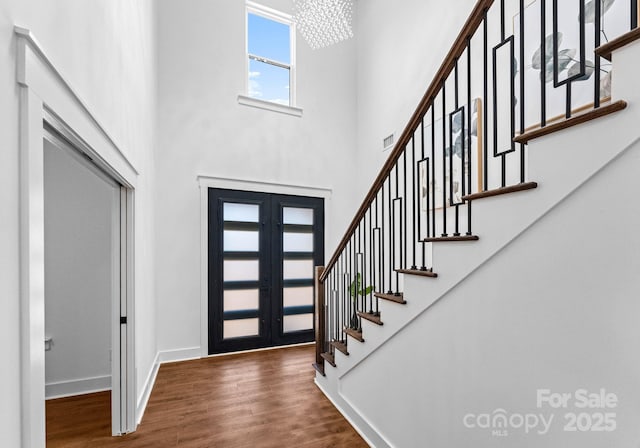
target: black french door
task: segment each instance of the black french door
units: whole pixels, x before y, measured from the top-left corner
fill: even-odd
[[[209,188],[209,299],[209,354],[211,354],[314,341],[314,267],[324,263],[324,199],[304,197]]]

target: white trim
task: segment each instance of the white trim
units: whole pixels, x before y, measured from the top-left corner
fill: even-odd
[[[86,378],[50,383],[46,384],[45,389],[45,396],[46,400],[54,399],[87,394],[111,390],[111,375],[106,375],[104,376]]]
[[[364,431],[352,420],[350,416],[331,396],[315,377],[314,382],[319,389],[338,411],[347,421],[353,428],[363,439],[370,447],[376,447]],[[363,415],[359,416],[364,420]]]
[[[251,107],[268,110],[280,113],[294,116],[298,117],[302,117],[303,113],[303,109],[297,107],[285,105],[250,97],[245,95],[239,94],[237,99],[239,104]]]
[[[297,60],[296,55],[297,51],[296,38],[297,37],[296,26],[292,15],[273,9],[251,1],[247,0],[245,8],[245,95],[238,95],[238,102],[241,104],[296,116],[302,116],[302,109],[297,107]],[[248,97],[249,91],[249,64],[248,31],[248,17],[249,13],[261,16],[284,24],[289,26],[290,33],[290,37],[289,88],[289,107],[291,111],[267,106],[270,104],[276,104],[266,101],[256,100],[264,104],[250,102],[246,99],[256,99]]]
[[[142,393],[137,402],[136,413],[136,424],[140,424],[147,406],[154,386],[156,381],[160,365],[159,360],[159,353],[158,351],[152,364],[152,368],[149,373],[142,387]]]
[[[328,187],[301,185],[297,185],[247,179],[218,177],[218,176],[197,175],[197,180],[201,188],[218,188],[240,190],[245,190],[257,192],[303,196],[321,197],[326,200],[330,200],[332,196],[332,189]]]
[[[20,292],[21,320],[21,435],[23,448],[41,447],[45,445],[45,362],[42,342],[44,338],[44,214],[43,143],[45,135],[44,120],[48,123],[83,152],[94,155],[94,161],[107,173],[127,186],[128,214],[132,218],[134,190],[137,182],[137,170],[91,112],[75,91],[55,67],[29,30],[15,26],[17,63],[16,71],[20,102]],[[122,426],[124,432],[135,431],[135,375],[133,326],[134,290],[133,266],[134,254],[132,226],[134,220],[129,218],[127,237],[127,276],[121,280],[127,285],[127,305],[129,322],[127,326],[127,377],[119,379],[128,386],[126,396],[127,421]]]
[[[158,351],[158,362],[161,364],[177,362],[192,360],[201,358],[201,347],[192,347],[190,348],[178,349],[162,351]]]
[[[208,233],[208,188],[217,188],[258,192],[323,198],[325,202],[325,222],[331,222],[330,209],[327,205],[332,196],[332,189],[325,187],[315,187],[266,182],[243,179],[235,179],[201,175],[197,177],[200,190],[200,225],[201,241],[200,246],[201,252],[200,297],[201,295],[200,308],[201,317],[200,322],[200,353],[202,357],[208,357]]]
[[[121,150],[121,146],[116,143],[114,139],[105,129],[97,118],[91,112],[89,108],[69,82],[61,73],[49,58],[43,49],[43,47],[37,40],[31,31],[26,28],[18,26],[14,26],[14,33],[25,40],[38,57],[42,60],[80,105],[84,111],[91,119],[103,135],[109,141],[129,167],[136,175],[139,173],[123,151]],[[18,82],[26,86],[25,80],[27,77],[26,66],[21,64],[18,68]]]
[[[289,25],[293,23],[293,19],[292,15],[277,10],[260,4],[249,0],[246,1],[247,10],[256,13],[272,20],[278,21],[285,24]]]

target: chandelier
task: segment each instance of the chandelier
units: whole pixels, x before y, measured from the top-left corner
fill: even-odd
[[[352,21],[353,9],[353,0],[294,0],[294,11],[293,20],[301,33],[312,49],[316,49],[325,47],[353,37]]]

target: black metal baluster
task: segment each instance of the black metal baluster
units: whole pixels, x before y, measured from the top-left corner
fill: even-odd
[[[504,41],[505,39],[505,1],[501,0],[500,5],[500,11],[501,31],[501,41]]]
[[[594,53],[594,108],[600,107],[600,103],[601,99],[600,96],[601,64],[601,60],[599,55]],[[602,5],[600,1],[595,1],[595,48],[599,47],[601,43],[601,7]]]
[[[540,44],[541,58],[546,59],[547,50],[546,47],[546,0],[540,2],[541,12],[541,46]],[[541,84],[541,122],[540,126],[542,127],[546,126],[546,70],[541,66],[540,80]],[[524,30],[521,32],[524,33]]]
[[[471,37],[467,37],[467,124],[467,140],[466,149],[463,153],[462,170],[463,168],[462,178],[463,182],[462,189],[462,195],[468,194],[472,194],[472,173],[473,161],[471,145],[472,137],[472,119],[473,115],[472,100],[472,88],[471,67],[472,63],[471,52]],[[466,235],[472,235],[472,224],[471,201],[467,201],[467,230]]]
[[[467,133],[466,138],[468,142],[466,146],[466,151],[463,151],[463,160],[462,167],[463,171],[462,180],[462,196],[464,196],[472,193],[472,170],[473,162],[471,145],[472,133],[472,125],[473,111],[471,94],[472,90],[471,67],[472,63],[471,56],[471,38],[467,38],[467,120]],[[470,234],[470,227],[469,225],[467,234]]]
[[[399,178],[398,171],[399,167],[397,161],[394,167],[395,171],[395,199],[391,203],[391,215],[392,223],[393,235],[392,239],[393,241],[392,264],[392,271],[395,275],[395,294],[399,296],[399,274],[396,269],[396,265],[397,261],[396,256],[397,255],[396,248],[396,243],[398,243],[400,253],[399,259],[402,260],[402,246],[401,241],[398,242],[396,236],[396,231],[397,227],[401,229],[401,227],[397,225],[395,214],[395,202],[398,198],[399,190]]]
[[[375,284],[374,273],[374,259],[373,255],[374,250],[373,239],[373,213],[372,209],[373,205],[373,201],[369,207],[368,213],[369,215],[369,224],[368,228],[369,232],[369,251],[368,249],[369,257],[369,281],[371,282],[371,286]],[[369,313],[373,315],[373,291],[369,295]]]
[[[343,329],[351,328],[351,315],[352,317],[350,302],[351,302],[349,290],[350,278],[350,274],[346,270],[343,274],[343,282],[344,300],[346,303],[346,308],[345,323]],[[345,331],[343,335],[345,344],[349,345],[348,344],[348,338]],[[348,261],[348,257],[345,257],[345,265],[348,270]]]
[[[431,193],[431,207],[427,207],[431,214],[431,234],[427,236],[436,238],[436,211],[435,172],[435,145],[435,99],[432,101],[431,114],[431,163],[429,164],[431,171],[430,183],[428,183],[428,188]],[[425,156],[423,150],[423,159]],[[423,267],[425,267],[423,262]]]
[[[402,212],[404,231],[404,237],[401,237],[401,241],[403,249],[404,257],[401,258],[402,266],[403,269],[406,269],[408,264],[407,260],[409,248],[408,247],[409,238],[407,237],[408,233],[408,229],[407,227],[408,221],[407,217],[408,209],[405,204],[407,204],[407,149],[405,146],[403,153],[404,168],[403,173],[403,192],[404,190],[403,199],[403,208]]]
[[[421,213],[416,214],[417,208],[417,203],[420,199],[420,193],[416,194],[416,168],[415,145],[415,130],[411,140],[412,148],[412,177],[413,205],[412,203],[413,211],[413,231],[412,254],[412,260],[411,270],[417,270],[416,259],[416,249],[420,239],[419,232],[421,221],[420,223]],[[421,122],[423,122],[422,118]]]
[[[330,279],[331,291],[333,307],[333,311],[332,313],[333,317],[332,319],[334,323],[333,326],[333,340],[335,341],[339,340],[339,310],[337,293],[336,282],[336,278],[335,271],[336,270],[332,269]]]
[[[630,1],[631,5],[631,30],[632,30],[638,27],[638,7],[637,0],[632,0]]]
[[[350,277],[349,282],[347,287],[349,295],[350,303],[350,323],[349,327],[355,329],[357,326],[357,322],[354,322],[355,308],[355,298],[352,294],[352,290],[351,286],[355,279],[354,259],[355,257],[354,252],[353,235],[349,241],[349,271]]]
[[[388,287],[389,287],[388,294],[393,294],[393,288],[392,284],[393,278],[393,258],[395,250],[394,247],[393,235],[392,218],[392,209],[391,180],[391,174],[387,175],[388,189],[388,208],[389,216],[388,221],[389,243],[389,279],[388,277],[389,282]]]
[[[520,99],[519,103],[520,109],[520,134],[524,134],[525,130],[525,73],[524,69],[525,47],[524,35],[525,17],[525,9],[524,0],[520,0],[519,4],[520,14],[519,23],[520,31],[519,54],[519,61],[518,68],[520,76]],[[520,182],[525,183],[525,143],[520,143]]]
[[[348,309],[348,298],[345,285],[344,284],[346,276],[346,255],[343,249],[343,251],[340,262],[341,264],[341,279],[343,283],[342,288],[342,339],[346,345],[347,339],[346,335],[345,330],[348,326],[348,318],[349,314]]]
[[[378,275],[377,280],[379,285],[380,285],[377,291],[384,292],[384,285],[379,283],[384,282],[383,273],[383,239],[382,230],[379,226],[378,217],[378,193],[375,198],[376,208],[375,206],[376,211],[375,220],[378,231],[378,253],[376,258],[378,262]],[[375,300],[376,308],[376,314],[379,315],[379,300],[376,296]]]
[[[366,307],[364,304],[364,293],[362,295],[363,287],[366,283],[365,282],[364,255],[362,244],[362,222],[357,226],[358,244],[358,261],[359,263],[357,267],[360,278],[360,286],[356,287],[357,293],[359,297],[359,307],[358,312],[366,312]],[[361,326],[361,320],[359,317],[359,329]]]
[[[484,191],[488,190],[488,126],[488,55],[488,16],[487,18],[488,9],[485,9],[483,15],[483,36],[484,40],[483,44],[484,46],[483,50],[484,64],[484,117],[484,127],[483,138],[484,142],[483,147],[483,187]]]
[[[342,309],[342,297],[340,293],[340,278],[341,274],[340,269],[340,256],[332,269],[333,270],[335,290],[336,292],[336,302],[337,310],[338,318],[337,316],[338,334],[338,341],[341,341],[342,335],[342,325],[343,320]]]
[[[385,251],[385,231],[384,227],[385,219],[384,213],[385,207],[385,193],[384,182],[381,188],[382,199],[381,197],[381,207],[380,211],[381,215],[380,219],[381,237],[381,244],[380,248],[381,254],[380,262],[381,278],[381,292],[384,293],[386,289],[386,275],[385,268],[386,264]]]
[[[454,236],[460,236],[459,227],[459,204],[453,204],[454,199],[453,188],[454,184],[453,173],[453,169],[454,143],[453,138],[450,138],[449,145],[450,149],[449,158],[449,185],[450,193],[449,195],[450,201],[454,207],[455,215]],[[456,58],[454,66],[454,110],[457,110],[459,106],[459,80],[458,61]],[[452,134],[453,124],[450,117],[450,137]],[[464,167],[464,149],[463,151],[462,159]],[[462,178],[464,179],[464,174],[462,174]],[[461,136],[464,140],[464,135]]]
[[[442,87],[442,184],[442,195],[443,199],[442,204],[443,204],[442,211],[443,231],[441,237],[448,237],[447,228],[447,206],[446,163],[446,141],[447,143],[446,133],[446,81],[444,81]],[[451,182],[451,176],[448,181]]]

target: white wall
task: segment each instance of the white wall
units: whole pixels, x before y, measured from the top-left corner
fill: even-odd
[[[119,187],[107,182],[72,158],[68,153],[45,140],[44,166],[45,214],[45,335],[52,340],[51,350],[46,353],[46,375],[47,397],[58,394],[77,394],[91,391],[91,387],[111,388],[111,311],[114,294],[119,294],[119,283],[114,283],[114,258],[119,261],[119,253],[114,253],[113,247],[119,247],[119,223],[113,216],[119,216]]]
[[[153,161],[152,151],[154,144],[155,63],[153,5],[152,0],[100,0],[88,2],[80,0],[62,0],[54,2],[39,0],[3,0],[0,7],[0,120],[3,124],[3,146],[0,152],[0,267],[0,338],[3,342],[0,356],[3,360],[0,367],[0,429],[2,446],[19,446],[20,420],[19,264],[18,101],[19,90],[15,74],[15,40],[13,29],[15,24],[31,29],[52,60],[140,171],[139,188],[137,192],[136,241],[137,340],[138,384],[146,378],[156,352],[155,337],[155,317],[152,272],[152,205],[150,198],[153,177],[150,171]]]
[[[326,248],[330,254],[354,213],[358,201],[354,193],[355,180],[359,168],[355,163],[355,89],[355,42],[351,40],[325,49],[312,51],[299,34],[297,42],[297,105],[304,110],[301,118],[253,108],[238,104],[236,95],[245,93],[245,10],[243,1],[193,0],[187,4],[178,0],[160,0],[158,4],[159,144],[157,160],[156,259],[158,310],[158,341],[160,351],[200,347],[200,195],[196,176],[205,175],[311,187],[326,187],[332,189],[332,199],[326,202]],[[284,0],[270,0],[261,3],[285,12],[291,12],[292,3]]]
[[[444,297],[342,378],[341,394],[392,446],[405,447],[519,447],[560,446],[566,447],[637,446],[640,437],[637,380],[640,370],[637,348],[640,343],[638,290],[640,286],[639,236],[633,230],[640,226],[638,207],[629,207],[627,195],[611,193],[636,190],[640,185],[636,170],[640,163],[640,144],[635,144],[500,252],[448,292]],[[466,414],[494,413],[499,408],[511,413],[555,415],[549,435],[524,434],[522,430],[510,429],[508,437],[493,437],[490,429],[467,429],[462,422]],[[582,387],[596,393],[602,388],[617,395],[620,404],[614,409],[579,409],[573,395],[566,409],[537,408],[537,389],[573,394]],[[567,412],[616,412],[617,429],[612,432],[564,432]],[[405,295],[409,301],[431,301],[423,282],[407,281]]]
[[[357,3],[356,28],[357,52],[357,91],[358,105],[357,110],[359,185],[359,197],[363,198],[389,154],[383,151],[383,138],[395,131],[396,141],[405,127],[476,2],[475,0],[458,0],[454,3],[434,0],[407,0],[392,2],[384,0],[364,0]]]

